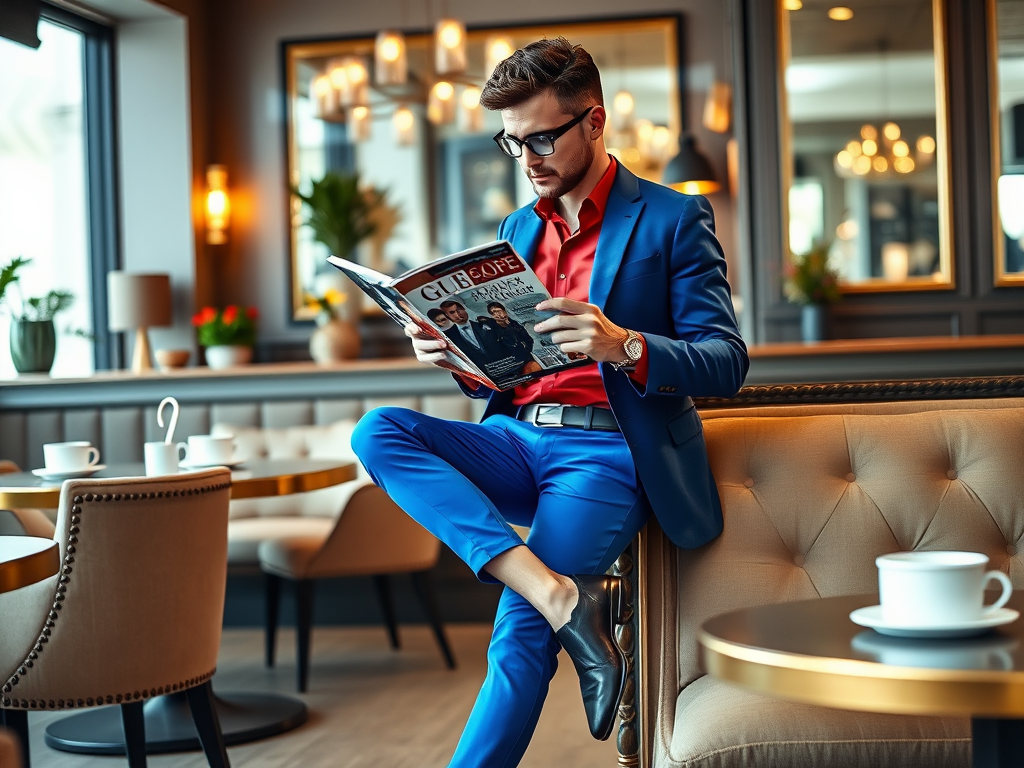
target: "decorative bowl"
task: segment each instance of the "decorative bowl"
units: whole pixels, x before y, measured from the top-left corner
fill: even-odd
[[[188,361],[191,355],[191,350],[183,349],[159,349],[154,352],[154,357],[160,370],[165,371],[184,367]]]

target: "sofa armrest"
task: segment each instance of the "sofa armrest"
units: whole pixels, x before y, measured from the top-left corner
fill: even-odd
[[[654,756],[668,747],[662,744],[663,736],[671,736],[679,685],[678,662],[678,610],[676,550],[653,518],[615,563],[615,572],[623,577],[630,609],[625,624],[618,629],[617,640],[627,659],[627,684],[620,707],[620,722],[617,740],[620,766],[647,768],[654,764]],[[664,723],[669,724],[669,732],[663,735],[659,726]]]

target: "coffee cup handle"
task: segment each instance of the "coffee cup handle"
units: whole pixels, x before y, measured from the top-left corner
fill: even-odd
[[[189,445],[185,442],[179,442],[176,446],[176,452],[179,464],[187,461],[189,453]]]
[[[87,464],[88,467],[92,467],[98,463],[100,458],[100,454],[99,449],[94,446],[90,446],[89,450],[90,458]]]
[[[990,614],[1004,606],[1009,599],[1013,590],[1012,582],[1007,574],[999,570],[993,570],[985,573],[983,585],[987,585],[990,580],[998,580],[1002,585],[1003,590],[1001,596],[992,604],[984,607],[982,613],[986,615]]]

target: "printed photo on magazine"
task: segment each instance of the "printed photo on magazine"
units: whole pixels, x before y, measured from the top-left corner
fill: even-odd
[[[533,325],[557,313],[536,311],[535,305],[551,297],[529,265],[506,240],[492,242],[451,255],[408,271],[395,278],[335,256],[328,257],[329,263],[341,270],[402,326],[412,321],[429,334],[452,343],[444,367],[500,391],[507,390],[527,381],[590,362],[589,357],[564,354],[547,334],[535,333]]]

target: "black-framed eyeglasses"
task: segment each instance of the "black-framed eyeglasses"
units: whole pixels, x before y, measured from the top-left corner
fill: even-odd
[[[533,133],[521,139],[505,133],[503,129],[492,138],[506,155],[516,159],[522,155],[524,145],[529,148],[532,153],[538,156],[551,156],[555,150],[554,144],[556,140],[582,121],[594,107],[590,106],[582,113],[568,122],[552,130]]]

